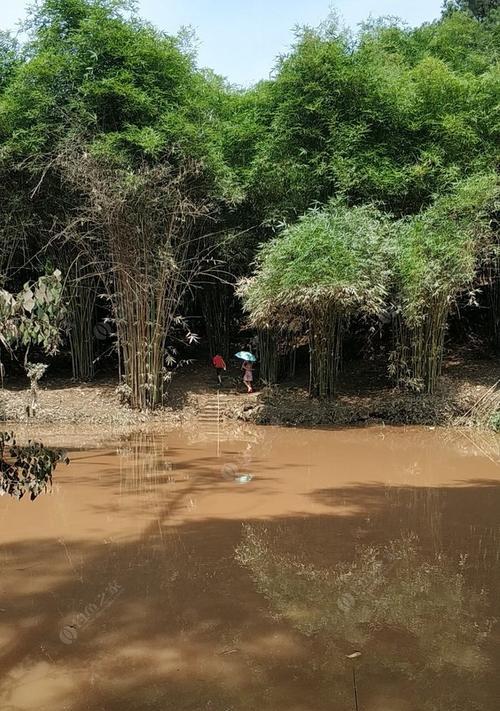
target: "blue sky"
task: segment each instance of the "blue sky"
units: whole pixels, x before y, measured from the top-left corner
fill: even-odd
[[[139,0],[140,14],[160,28],[174,34],[181,26],[190,25],[195,29],[199,39],[199,65],[210,67],[235,83],[248,85],[262,78],[267,78],[274,65],[275,57],[286,50],[292,39],[291,29],[297,24],[317,25],[327,16],[332,3],[328,0]],[[333,5],[349,27],[356,28],[357,24],[370,16],[396,15],[411,25],[433,20],[440,15],[442,0],[337,0]],[[24,16],[25,0],[0,0],[0,29],[15,28],[16,22]]]

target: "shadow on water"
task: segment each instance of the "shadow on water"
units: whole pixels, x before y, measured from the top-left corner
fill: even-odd
[[[359,648],[358,677],[360,711],[491,711],[500,695],[500,686],[494,666],[498,658],[498,636],[492,619],[500,614],[498,577],[500,489],[498,470],[482,461],[475,479],[469,466],[459,470],[460,458],[470,464],[471,452],[454,453],[445,486],[414,482],[426,474],[427,437],[407,454],[401,434],[371,448],[373,480],[360,477],[359,450],[369,446],[366,437],[323,442],[326,433],[304,436],[309,453],[296,449],[301,433],[270,431],[252,441],[227,441],[219,458],[206,448],[189,444],[189,437],[173,444],[145,435],[120,441],[116,449],[80,455],[53,495],[29,507],[12,501],[0,514],[0,670],[0,708],[60,711],[231,710],[305,711],[353,708],[350,664],[344,656]],[[221,475],[221,462],[233,461],[257,474],[246,489]],[[333,447],[342,477],[316,458]],[[344,458],[352,460],[351,471],[345,471]],[[439,464],[445,454],[433,450]]]

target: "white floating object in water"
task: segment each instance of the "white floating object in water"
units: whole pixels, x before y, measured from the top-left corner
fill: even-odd
[[[349,659],[356,659],[360,657],[362,652],[356,651],[355,652],[349,655],[347,655],[345,656]]]
[[[240,483],[246,483],[250,482],[253,478],[251,474],[240,474],[235,476],[235,482]]]

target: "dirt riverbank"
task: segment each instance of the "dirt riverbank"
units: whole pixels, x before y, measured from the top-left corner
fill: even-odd
[[[212,369],[204,364],[195,364],[179,373],[173,380],[167,406],[153,414],[134,411],[120,401],[113,378],[103,379],[87,384],[76,384],[67,379],[48,379],[41,387],[37,420],[46,424],[97,425],[109,429],[155,423],[178,424],[198,418],[228,418],[263,424],[294,426],[338,426],[374,422],[390,424],[417,424],[432,425],[474,424],[476,405],[489,397],[500,379],[500,363],[494,360],[479,360],[469,361],[454,359],[447,362],[438,392],[433,396],[404,393],[391,387],[380,368],[375,365],[370,368],[354,363],[347,368],[341,377],[337,399],[330,403],[308,398],[305,373],[293,383],[286,383],[270,388],[263,388],[251,395],[246,394],[236,371],[227,375],[219,394]],[[27,391],[24,382],[6,382],[0,393],[0,418],[12,422],[26,422]]]

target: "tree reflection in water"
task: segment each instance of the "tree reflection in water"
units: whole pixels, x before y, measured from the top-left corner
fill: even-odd
[[[249,570],[258,590],[268,599],[273,616],[287,620],[303,634],[317,637],[324,644],[325,672],[331,675],[345,674],[344,655],[355,649],[363,650],[360,672],[364,677],[363,687],[369,688],[370,678],[395,674],[409,681],[418,695],[422,710],[489,709],[482,683],[484,675],[491,672],[486,646],[495,621],[488,616],[488,602],[486,590],[472,590],[465,579],[467,556],[460,556],[456,562],[440,553],[425,557],[413,533],[382,546],[363,545],[357,548],[353,560],[322,568],[310,564],[298,554],[295,546],[291,549],[286,525],[275,531],[264,526],[247,525],[241,542],[236,551],[236,560]]]

